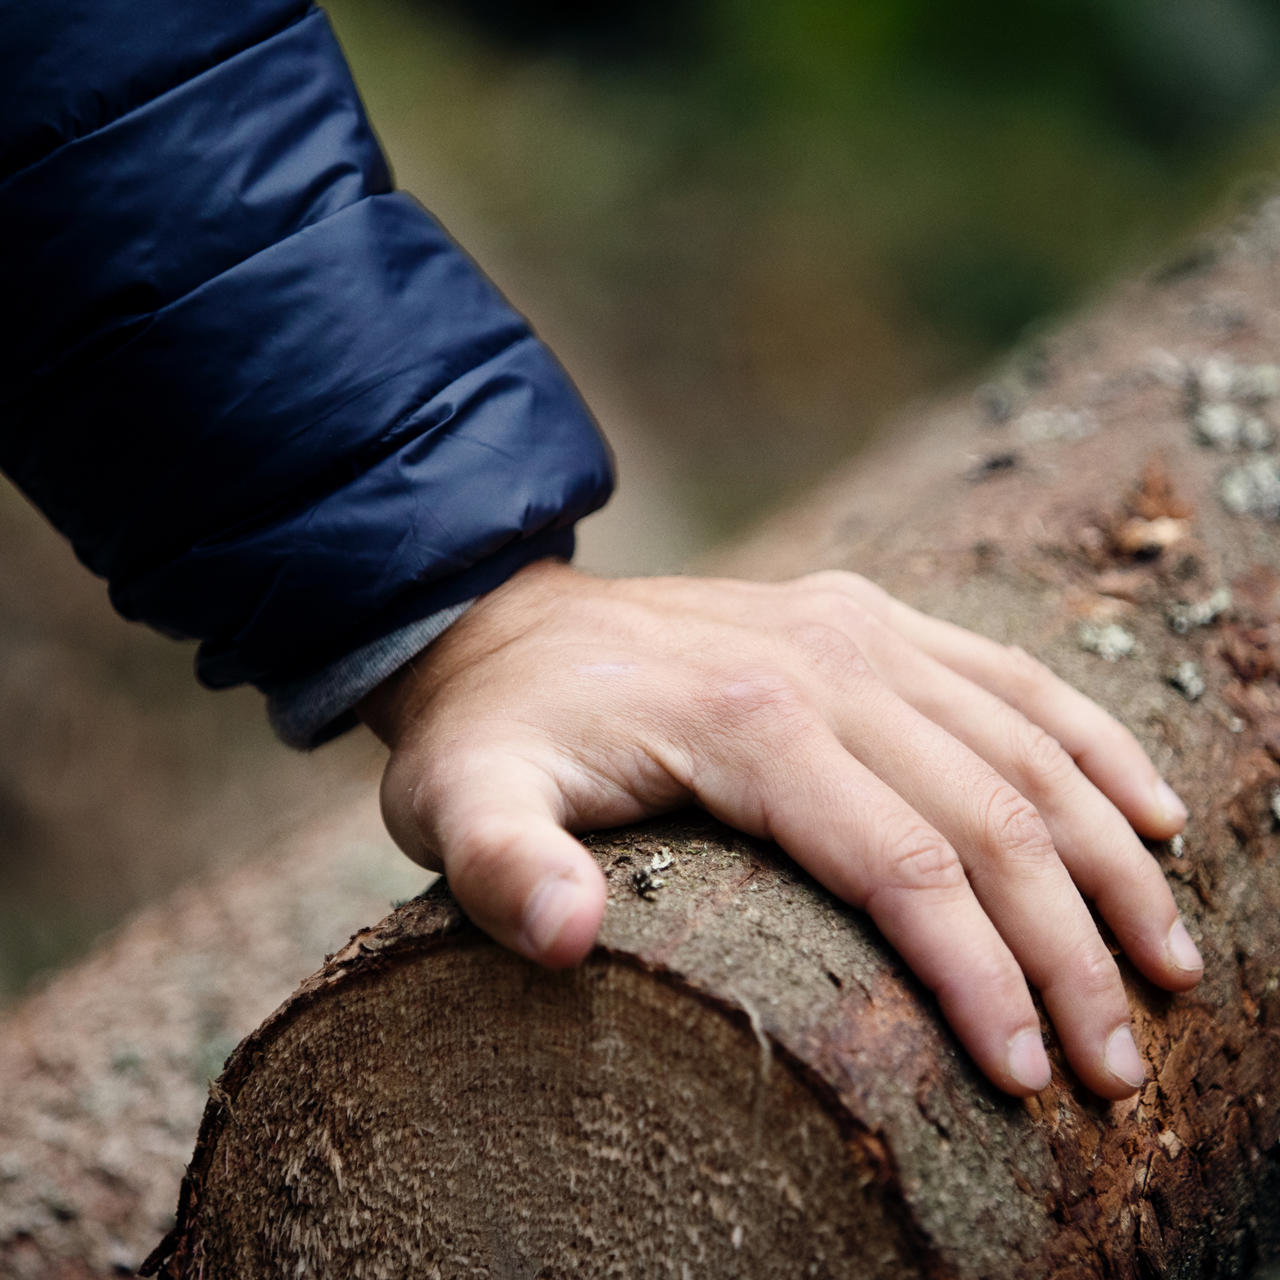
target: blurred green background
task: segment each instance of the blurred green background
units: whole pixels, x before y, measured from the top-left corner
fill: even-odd
[[[533,5],[484,0],[338,0],[329,7],[402,182],[429,203],[530,313],[568,331],[570,368],[577,357],[666,455],[704,534],[724,534],[852,451],[889,408],[981,365],[1034,324],[1135,263],[1148,263],[1220,205],[1231,188],[1275,165],[1280,98],[1280,8],[1270,0],[974,0],[961,6],[909,0],[759,2],[754,0],[661,0]]]
[[[670,569],[858,451],[902,404],[967,378],[1048,319],[1125,272],[1161,260],[1275,170],[1280,151],[1280,12],[1271,0],[974,0],[970,3],[698,0],[530,5],[491,0],[336,0],[328,7],[401,183],[423,199],[533,319],[581,384],[620,453],[622,486],[616,505],[584,528],[585,563],[614,572]],[[203,695],[189,678],[190,652],[117,622],[95,584],[11,491],[0,491],[0,1000],[19,991],[35,971],[72,957],[99,929],[196,872],[230,864],[317,806],[337,775],[377,770],[377,750],[358,736],[305,760],[270,741],[254,694]]]

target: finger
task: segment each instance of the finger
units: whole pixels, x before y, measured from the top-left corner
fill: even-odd
[[[595,942],[605,908],[605,883],[595,859],[560,824],[555,790],[545,774],[518,757],[494,751],[452,760],[446,777],[413,776],[414,768],[393,757],[383,783],[383,812],[389,831],[405,851],[426,865],[441,865],[454,896],[469,918],[499,943],[548,967],[564,967],[581,961]]]
[[[974,897],[953,848],[895,793],[846,752],[817,717],[782,735],[760,718],[749,717],[722,741],[752,745],[698,760],[686,783],[706,808],[732,825],[778,842],[795,860],[838,896],[867,910],[886,939],[939,1001],[943,1014],[982,1071],[1003,1090],[1023,1097],[1046,1086],[1050,1073],[1040,1036],[1038,1018],[1017,963]]]
[[[1141,1084],[1144,1072],[1130,1034],[1128,1002],[1118,970],[1035,808],[979,756],[883,685],[859,675],[841,689],[838,673],[828,672],[828,683],[835,688],[826,710],[838,738],[879,778],[954,846],[976,898],[1028,979],[1039,989],[1067,1056],[1080,1079],[1095,1092],[1112,1099],[1126,1096]]]
[[[872,639],[875,668],[911,706],[973,750],[1034,806],[1046,825],[1058,854],[1080,891],[1095,902],[1125,951],[1149,979],[1171,990],[1185,990],[1197,983],[1204,965],[1180,918],[1162,870],[1118,811],[1083,774],[1058,742],[1002,700],[908,644],[878,644]]]
[[[1103,709],[1019,648],[1006,646],[911,608],[863,579],[851,578],[857,598],[892,628],[945,665],[1006,701],[1060,742],[1082,770],[1140,832],[1150,838],[1168,839],[1182,829],[1188,816],[1184,803],[1161,777],[1134,736]]]

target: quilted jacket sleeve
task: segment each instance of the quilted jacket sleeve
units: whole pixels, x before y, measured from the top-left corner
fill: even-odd
[[[494,586],[528,560],[572,551],[572,522],[603,502],[611,482],[609,454],[565,374],[520,318],[414,200],[395,190],[324,14],[299,0],[0,0],[0,303],[6,314],[0,354],[0,465],[67,536],[125,615],[200,644],[196,670],[207,685],[294,686],[348,654]]]

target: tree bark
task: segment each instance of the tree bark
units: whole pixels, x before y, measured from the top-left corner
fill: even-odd
[[[829,565],[859,570],[924,608],[1030,649],[1133,726],[1194,813],[1184,841],[1155,849],[1207,959],[1205,982],[1192,994],[1170,998],[1125,970],[1151,1080],[1136,1099],[1106,1106],[1082,1090],[1058,1060],[1052,1085],[1027,1103],[1001,1097],[979,1078],[920,989],[861,915],[830,898],[776,852],[694,815],[592,839],[611,898],[600,946],[578,971],[547,974],[501,951],[467,924],[441,886],[356,937],[234,1053],[209,1105],[182,1195],[179,1226],[152,1260],[168,1276],[817,1276],[898,1277],[1239,1276],[1280,1246],[1280,876],[1274,808],[1280,772],[1280,533],[1265,493],[1280,464],[1257,422],[1280,403],[1279,203],[1268,204],[1253,224],[1038,348],[978,398],[959,401],[726,559],[735,571],[784,575]],[[1244,437],[1223,450],[1198,441],[1216,426]],[[1260,513],[1232,514],[1241,506],[1253,483]],[[1094,648],[1136,648],[1108,662]]]
[[[1056,1057],[1053,1084],[1025,1104],[998,1095],[977,1076],[923,993],[865,920],[824,894],[775,851],[692,814],[590,839],[611,887],[601,945],[578,971],[548,975],[490,945],[437,889],[356,936],[236,1049],[210,1095],[173,1230],[149,1261],[165,1277],[703,1277],[1220,1277],[1246,1275],[1280,1247],[1280,843],[1273,808],[1280,777],[1280,508],[1279,458],[1252,419],[1280,413],[1280,202],[1251,218],[1094,314],[1026,350],[983,391],[904,422],[896,439],[714,565],[721,571],[779,577],[823,567],[854,568],[925,609],[1031,650],[1131,725],[1193,811],[1184,842],[1155,848],[1207,963],[1197,991],[1170,998],[1125,970],[1151,1081],[1135,1100],[1107,1106],[1082,1091]],[[0,1101],[0,1139],[37,1144],[23,1099],[37,1086],[41,1036],[54,1010],[28,1007],[7,1101]],[[288,886],[310,877],[302,861],[269,872],[284,889],[224,946],[240,973],[274,933],[289,937]],[[147,1108],[118,1139],[143,1151]],[[1122,648],[1127,635],[1137,648],[1110,662],[1086,646]],[[15,1256],[13,1240],[0,1231],[0,1263]]]

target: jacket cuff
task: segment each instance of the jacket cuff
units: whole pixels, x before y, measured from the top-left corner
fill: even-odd
[[[474,603],[473,599],[450,605],[360,647],[308,677],[289,682],[268,691],[268,718],[278,737],[287,745],[304,751],[316,748],[357,724],[354,709],[358,702],[389,676],[425,649]]]

